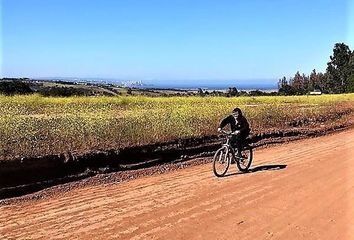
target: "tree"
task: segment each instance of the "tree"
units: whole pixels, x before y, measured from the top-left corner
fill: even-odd
[[[309,77],[307,76],[303,73],[302,76],[303,85],[302,87],[302,91],[303,95],[304,93],[308,93],[311,89],[309,87]]]
[[[132,89],[131,88],[127,88],[127,93],[128,95],[132,95]]]
[[[349,75],[350,75],[354,74],[354,51],[352,51],[351,58],[350,58],[348,67]]]
[[[296,93],[294,89],[291,85],[292,81],[292,79],[290,79],[289,83],[288,81],[285,76],[283,78],[279,79],[278,84],[278,94],[281,95],[295,95]]]
[[[309,77],[309,81],[308,90],[310,91],[317,90],[321,90],[321,92],[326,92],[326,94],[329,90],[328,79],[329,79],[328,74],[324,74],[320,72],[318,74],[314,68]]]
[[[313,69],[310,75],[309,80],[309,90],[312,91],[316,89],[319,89],[319,80],[315,69]]]
[[[278,90],[279,95],[295,95],[296,92],[295,91],[292,86],[288,85],[285,85],[285,86]]]
[[[346,92],[348,92],[353,93],[354,91],[354,52],[353,50],[352,55],[349,61],[348,68],[348,72],[349,76],[346,82]]]
[[[200,96],[204,96],[204,93],[202,88],[198,88],[197,90],[197,94]]]
[[[285,76],[283,78],[279,79],[278,84],[278,94],[281,95],[294,95],[295,93],[294,89],[290,84],[291,81],[292,83],[292,79],[291,78],[289,83]]]
[[[18,80],[13,80],[9,81],[5,80],[6,81],[2,80],[1,82],[0,80],[0,94],[8,95],[21,94],[28,94],[33,93],[32,89],[30,88],[29,84]]]
[[[354,93],[354,74],[353,74],[348,78],[346,88],[346,92],[353,93]]]
[[[303,94],[304,92],[304,81],[303,77],[299,72],[298,70],[295,75],[290,84],[293,88],[296,94]]]
[[[227,92],[227,95],[230,96],[237,96],[238,95],[238,91],[236,87],[230,87]]]
[[[330,56],[330,60],[327,64],[327,71],[330,75],[331,81],[329,86],[334,93],[343,93],[345,90],[346,83],[350,75],[350,68],[349,63],[353,54],[350,49],[346,44],[342,43],[336,43],[333,50],[333,54],[334,55]]]
[[[249,96],[263,96],[268,94],[265,92],[263,92],[258,89],[257,90],[253,90],[249,92]]]
[[[289,84],[285,76],[282,77],[284,78],[279,79],[278,84],[278,90],[288,85],[289,85]]]

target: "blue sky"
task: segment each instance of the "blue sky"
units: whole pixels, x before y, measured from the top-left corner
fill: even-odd
[[[262,80],[275,81],[282,76],[291,76],[297,71],[308,73],[314,68],[324,72],[335,42],[344,42],[354,49],[353,21],[353,1],[339,0],[296,0],[272,0],[229,1],[225,0],[177,0],[173,1],[157,0],[103,0],[99,1],[77,0],[0,0],[2,31],[1,37],[2,77],[91,77],[125,79],[161,82],[188,82],[197,81],[204,83],[211,81],[227,82],[240,81],[256,82]]]

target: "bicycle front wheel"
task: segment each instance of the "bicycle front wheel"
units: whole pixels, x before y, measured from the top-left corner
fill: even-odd
[[[227,147],[223,147],[219,149],[218,149],[215,154],[213,160],[213,171],[215,175],[215,176],[220,177],[224,176],[226,173],[229,167],[231,158],[232,157]]]

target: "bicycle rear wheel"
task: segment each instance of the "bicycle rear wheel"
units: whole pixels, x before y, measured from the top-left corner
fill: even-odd
[[[219,149],[218,149],[215,154],[213,160],[213,171],[215,175],[215,176],[220,177],[224,176],[226,173],[229,167],[231,158],[232,158],[232,154],[229,151],[227,147],[223,147]]]
[[[241,157],[236,157],[237,161],[236,160],[238,169],[242,172],[247,172],[249,168],[251,165],[253,158],[253,151],[252,147],[248,146],[246,147],[245,147],[241,153]]]

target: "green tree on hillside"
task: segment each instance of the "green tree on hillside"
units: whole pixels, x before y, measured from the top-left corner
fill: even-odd
[[[330,82],[330,87],[332,92],[337,93],[341,93],[345,92],[348,79],[351,74],[350,73],[351,71],[349,63],[351,60],[353,54],[350,49],[346,44],[342,43],[336,43],[333,50],[333,54],[334,55],[330,56],[330,60],[327,64],[327,71],[330,76],[331,81]]]
[[[295,91],[293,87],[292,87],[288,81],[285,76],[283,78],[279,79],[278,84],[278,94],[281,95],[295,95]]]
[[[285,76],[283,78],[279,79],[278,84],[278,89],[280,89],[286,86],[287,84],[288,86],[288,82]]]
[[[302,76],[303,86],[302,93],[305,94],[311,91],[311,89],[309,87],[309,77],[303,73]]]
[[[312,91],[316,89],[320,89],[319,78],[317,73],[315,69],[313,69],[309,77],[309,90]]]
[[[238,95],[238,91],[236,87],[230,87],[227,92],[227,95],[232,97],[233,96],[237,96]]]
[[[303,94],[304,92],[304,81],[303,76],[299,73],[301,72],[297,71],[294,77],[291,81],[290,84],[293,88],[296,94],[299,95]]]
[[[351,51],[347,45],[343,43],[335,43],[333,50],[333,54],[330,58],[330,60],[327,64],[327,71],[324,73],[317,73],[315,69],[309,74],[311,75],[301,74],[298,70],[292,79],[288,82],[285,77],[279,80],[278,84],[279,94],[282,95],[298,95],[305,94],[316,89],[320,90],[324,93],[335,93],[354,92],[354,51]]]
[[[33,93],[33,91],[30,87],[28,83],[18,80],[9,80],[11,81],[5,80],[1,80],[0,83],[0,94],[8,95],[23,94],[28,94]]]
[[[354,93],[354,74],[352,74],[348,79],[347,81],[346,92]]]

